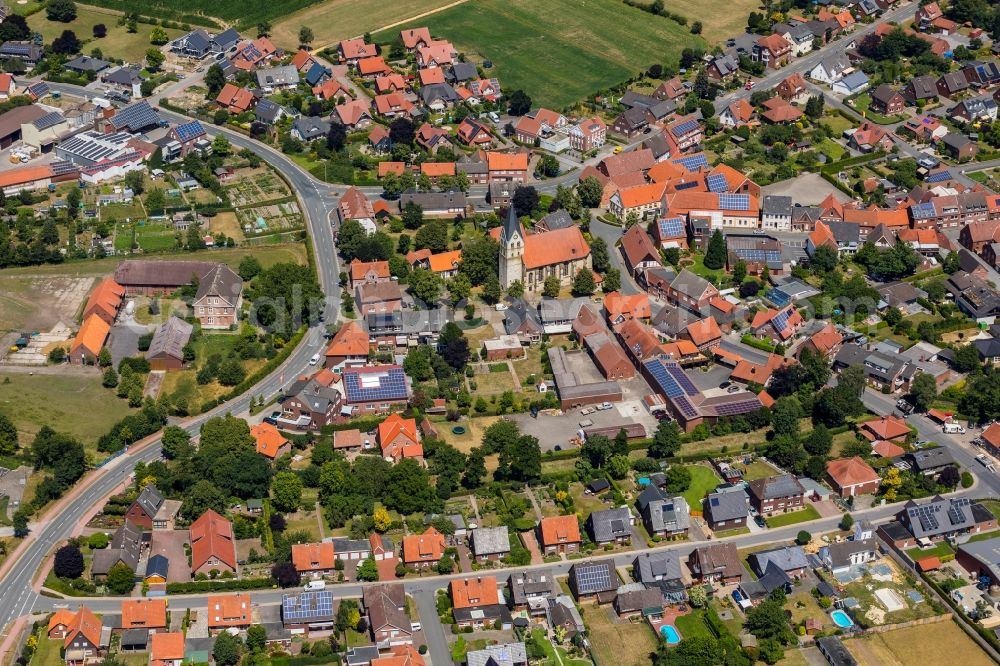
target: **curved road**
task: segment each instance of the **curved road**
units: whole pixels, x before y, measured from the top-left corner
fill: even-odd
[[[73,529],[91,508],[111,493],[130,474],[136,463],[152,461],[160,457],[160,446],[158,442],[121,457],[109,464],[71,504],[52,521],[35,524],[25,547],[0,584],[0,627],[6,627],[9,623],[33,609],[39,598],[32,588],[31,583],[51,549],[70,535]],[[324,313],[330,322],[336,320],[340,308],[339,269],[329,215],[334,205],[326,197],[331,190],[321,191],[310,176],[279,152],[238,133],[208,125],[209,134],[223,133],[238,149],[247,148],[259,154],[284,176],[298,194],[303,206],[312,242],[320,285],[326,295]],[[184,421],[180,425],[195,436],[206,420],[218,414],[247,412],[251,397],[276,395],[301,372],[309,368],[309,359],[324,347],[323,327],[319,322],[319,312],[310,313],[310,328],[302,342],[281,366],[244,394],[207,413]],[[71,85],[51,83],[50,88],[69,94],[94,96],[95,91]],[[181,123],[188,118],[162,109],[161,116]]]

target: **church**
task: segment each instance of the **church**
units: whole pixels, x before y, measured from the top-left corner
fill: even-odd
[[[491,230],[491,235],[498,239],[500,244],[499,273],[500,282],[505,290],[518,280],[522,283],[525,293],[541,292],[546,278],[551,275],[557,276],[562,287],[570,287],[578,271],[582,269],[591,270],[592,263],[590,249],[579,227],[575,225],[544,232],[526,234],[511,205],[504,226]]]

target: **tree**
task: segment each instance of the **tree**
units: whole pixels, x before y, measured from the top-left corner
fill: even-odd
[[[246,648],[252,652],[259,652],[263,651],[266,645],[266,630],[263,625],[258,624],[254,624],[247,629]]]
[[[93,26],[92,31],[94,38],[101,39],[107,36],[107,29],[106,25],[102,23],[98,23]]]
[[[805,450],[812,455],[823,456],[827,455],[831,449],[832,445],[832,436],[827,428],[822,424],[817,424],[805,439],[803,443]]]
[[[686,467],[678,465],[673,465],[665,472],[666,480],[666,487],[669,492],[681,494],[689,488],[692,480],[692,476],[690,470]]]
[[[301,582],[301,576],[294,566],[291,562],[281,562],[274,565],[271,570],[271,575],[281,588],[298,587]]]
[[[518,217],[529,215],[539,206],[539,195],[537,191],[533,186],[527,185],[518,185],[515,190],[512,200],[512,205]]]
[[[680,438],[680,431],[676,422],[672,420],[663,420],[658,425],[653,440],[648,449],[648,456],[659,459],[671,457],[679,450],[681,445]]]
[[[85,569],[85,563],[83,555],[79,547],[72,542],[58,549],[55,556],[53,568],[56,575],[63,578],[77,579],[82,575]]]
[[[17,538],[24,538],[30,533],[28,522],[29,513],[26,507],[22,506],[13,515],[12,520],[14,536]]]
[[[102,347],[98,354],[97,358],[97,362],[98,366],[103,367],[110,367],[112,363],[112,359],[110,351],[107,347]]]
[[[257,37],[259,38],[269,36],[271,31],[271,26],[270,22],[264,20],[257,23]]]
[[[800,530],[797,535],[796,540],[798,544],[803,546],[807,544],[811,541],[811,535],[808,531],[804,530]]]
[[[235,386],[241,383],[246,377],[246,371],[238,357],[234,356],[229,356],[220,365],[216,374],[218,381],[224,386]]]
[[[221,514],[224,513],[227,505],[227,498],[223,493],[213,482],[206,479],[201,479],[192,485],[184,497],[181,508],[181,514],[186,518],[193,521],[210,508]]]
[[[457,304],[462,301],[468,299],[471,294],[472,285],[468,277],[463,274],[459,274],[450,280],[448,284],[448,290],[452,300],[453,304]]]
[[[595,468],[602,468],[611,455],[611,440],[607,437],[603,435],[593,435],[586,438],[580,452],[581,456],[588,461],[591,466]]]
[[[688,591],[689,600],[692,606],[696,608],[702,608],[707,602],[707,594],[703,585],[696,585],[691,587]]]
[[[486,303],[491,305],[499,302],[502,296],[502,287],[497,276],[491,273],[486,279],[483,285],[481,296]]]
[[[378,580],[378,570],[376,562],[373,557],[369,556],[360,565],[357,570],[357,579],[360,581],[374,581]]]
[[[508,111],[511,116],[522,116],[530,111],[532,102],[531,98],[522,90],[519,89],[512,92],[508,97]]]
[[[194,448],[191,443],[191,435],[181,427],[171,425],[164,429],[161,441],[161,445],[163,456],[168,460],[175,460],[179,459],[184,460],[190,458],[194,452]]]
[[[373,516],[373,521],[376,531],[383,533],[388,530],[392,523],[391,516],[384,506],[379,505],[375,510]]]
[[[0,455],[10,455],[16,453],[18,446],[18,435],[16,427],[10,419],[4,414],[0,413]]]
[[[7,41],[21,41],[29,39],[32,33],[24,16],[17,14],[10,14],[6,18],[0,25],[0,40]]]
[[[559,278],[555,275],[548,275],[543,282],[543,296],[550,298],[558,297],[561,286]]]
[[[788,623],[783,606],[785,596],[778,591],[769,598],[747,611],[744,625],[746,629],[760,640],[769,639],[774,639],[780,642],[790,642],[795,640]]]
[[[284,471],[276,474],[272,482],[271,489],[275,508],[283,512],[293,512],[301,505],[303,485],[301,479],[296,473],[289,471]]]
[[[161,45],[165,44],[169,41],[169,37],[166,31],[161,26],[155,26],[150,33],[150,43],[156,45]]]
[[[402,221],[405,228],[413,230],[421,228],[423,224],[423,210],[420,205],[413,201],[409,201],[404,205],[401,216]]]
[[[723,236],[720,230],[716,230],[712,235],[704,258],[704,267],[714,270],[722,268],[726,264],[727,253],[726,244]]]
[[[577,188],[577,192],[581,205],[591,208],[595,208],[599,206],[603,195],[603,187],[598,179],[593,176],[588,176],[579,182]]]
[[[534,436],[521,436],[511,445],[500,451],[498,468],[495,474],[499,478],[522,482],[531,482],[541,478],[541,453],[538,441]]]
[[[221,632],[216,638],[214,643],[212,655],[217,666],[235,666],[239,663],[242,652],[243,645],[239,637],[227,632]]]
[[[828,245],[820,245],[814,252],[810,260],[810,267],[819,273],[827,273],[835,269],[838,263],[839,259],[837,251]]]
[[[591,254],[593,270],[603,275],[611,266],[609,253],[606,241],[603,238],[595,237],[591,244]]]
[[[390,138],[394,145],[412,145],[416,134],[416,127],[412,121],[404,117],[397,117],[390,125]]]
[[[135,584],[135,575],[132,569],[122,562],[118,562],[110,568],[107,574],[106,583],[107,587],[118,596],[124,596],[131,592]]]
[[[772,408],[771,424],[775,434],[796,436],[799,431],[799,420],[803,415],[801,405],[795,397],[789,396],[780,398],[775,403]]]
[[[245,282],[249,282],[260,273],[263,267],[258,259],[252,255],[247,255],[242,258],[238,267],[238,273]]]
[[[924,412],[928,410],[937,396],[937,387],[935,379],[932,375],[925,373],[919,373],[913,380],[907,398],[918,412]]]
[[[955,366],[960,372],[967,373],[971,372],[979,367],[979,353],[975,346],[971,344],[967,344],[957,349],[955,353]]]
[[[703,25],[701,21],[694,21],[691,26],[690,30],[691,34],[697,35],[701,34],[703,29]]]
[[[613,291],[618,291],[621,287],[621,273],[619,269],[615,268],[611,268],[605,273],[602,288],[605,293],[609,293]]]
[[[845,513],[842,518],[841,522],[839,524],[840,529],[846,531],[852,529],[854,522],[853,516],[849,513]]]
[[[56,22],[69,23],[73,21],[77,18],[77,8],[74,0],[48,0],[46,7],[46,15],[48,20]]]
[[[57,54],[68,55],[78,53],[82,45],[80,41],[72,30],[64,30],[59,37],[53,40],[51,47],[53,52]]]
[[[572,290],[573,295],[579,297],[592,295],[596,287],[593,271],[585,266],[578,271],[574,279]]]
[[[435,253],[447,250],[449,239],[449,232],[447,223],[443,220],[435,220],[421,227],[415,235],[414,240],[417,249],[429,249]]]
[[[301,26],[299,32],[299,41],[301,45],[307,45],[312,43],[314,39],[314,32],[310,27],[306,26]]]
[[[744,260],[740,259],[735,264],[732,271],[732,280],[735,285],[741,285],[745,279],[747,274],[747,266]]]
[[[949,465],[941,470],[937,478],[938,483],[949,489],[953,489],[957,487],[961,480],[961,475],[956,465]]]
[[[346,144],[347,136],[346,128],[341,123],[333,122],[331,125],[326,138],[326,145],[328,149],[336,152],[340,152]]]
[[[537,172],[543,176],[551,178],[559,175],[560,169],[559,161],[553,155],[547,154],[543,154],[536,167]]]
[[[436,274],[428,269],[420,267],[413,270],[409,277],[409,284],[410,292],[417,298],[425,303],[431,304],[435,302],[440,295],[441,285],[441,278]]]

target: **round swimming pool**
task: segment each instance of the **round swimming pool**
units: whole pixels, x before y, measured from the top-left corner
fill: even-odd
[[[460,435],[465,434],[466,430],[467,429],[463,426],[457,425],[452,428],[452,433],[456,435]]]
[[[849,628],[854,626],[854,622],[845,611],[839,609],[833,611],[830,615],[836,625],[841,628]]]
[[[676,628],[672,625],[663,625],[660,629],[661,634],[668,645],[675,645],[680,642],[681,638]]]

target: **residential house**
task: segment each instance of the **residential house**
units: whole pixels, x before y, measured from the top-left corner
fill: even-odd
[[[148,599],[126,599],[121,602],[121,623],[120,628],[125,631],[139,629],[151,632],[165,631],[167,627],[167,605],[165,599]]]
[[[967,136],[967,135],[955,132],[951,132],[944,137],[941,141],[941,145],[949,156],[958,161],[965,161],[973,159],[978,152],[978,143]]]
[[[476,559],[482,562],[491,561],[497,561],[506,556],[511,551],[509,531],[505,525],[498,527],[482,527],[472,530],[471,547],[472,553]]]
[[[153,484],[149,484],[144,487],[125,514],[124,520],[146,530],[159,529],[170,529],[167,525],[168,521],[172,521],[172,517],[164,515],[163,510],[169,506],[164,498]]]
[[[256,452],[269,458],[272,462],[285,455],[289,454],[291,450],[291,444],[274,425],[264,422],[251,426],[250,431],[251,436],[255,439]]]
[[[800,545],[785,546],[754,552],[748,558],[748,562],[753,570],[758,576],[762,576],[772,562],[788,575],[794,578],[800,578],[810,567],[806,554]]]
[[[809,78],[820,83],[832,84],[842,79],[846,72],[851,68],[850,61],[845,54],[839,53],[830,55],[819,62],[809,73]]]
[[[860,433],[867,439],[872,442],[883,441],[902,443],[907,439],[911,432],[905,421],[893,415],[888,415],[860,424]]]
[[[831,87],[834,93],[847,97],[858,95],[869,87],[870,83],[869,77],[863,72],[859,70],[855,70],[845,75],[839,80],[834,82]]]
[[[927,476],[936,476],[942,472],[945,468],[954,467],[956,464],[950,450],[941,446],[937,446],[907,453],[906,458],[910,463],[913,470]]]
[[[597,116],[582,120],[570,127],[567,132],[571,149],[581,153],[586,153],[604,145],[606,141],[607,127],[603,120]]]
[[[797,107],[780,97],[774,97],[767,100],[762,104],[765,109],[760,115],[760,119],[770,124],[785,124],[798,121],[805,114]]]
[[[199,573],[208,573],[212,571],[237,573],[237,562],[235,540],[232,523],[210,508],[190,525],[191,557],[191,571],[193,576]]]
[[[107,645],[102,634],[102,622],[87,606],[81,606],[75,614],[56,613],[49,621],[49,636],[59,638],[61,633],[63,645],[63,656],[66,663],[71,666],[82,665],[103,655]]]
[[[185,640],[183,632],[156,632],[150,638],[150,666],[181,666],[185,656]]]
[[[521,612],[525,611],[534,616],[546,614],[550,601],[560,592],[553,573],[549,568],[541,570],[517,570],[511,573],[508,582],[510,590],[508,597],[508,603],[512,611]]]
[[[704,517],[710,528],[714,531],[727,531],[741,528],[746,526],[748,511],[746,493],[739,489],[712,492],[705,497],[704,504]]]
[[[355,366],[364,365],[367,361],[370,348],[369,335],[357,321],[349,321],[344,324],[333,338],[326,350],[324,367],[331,369],[339,368],[346,365]]]
[[[613,607],[620,618],[640,615],[643,616],[662,613],[664,604],[664,597],[657,587],[648,588],[638,583],[634,589],[629,586],[623,590],[619,590],[613,602]]]
[[[478,650],[471,650],[466,653],[466,666],[528,666],[529,661],[525,642],[516,642],[490,645]]]
[[[783,308],[762,310],[756,313],[750,326],[750,330],[753,336],[759,339],[769,338],[774,341],[781,343],[786,342],[791,338],[801,329],[805,322],[794,305],[789,305]]]
[[[336,556],[334,544],[330,542],[323,542],[319,543],[293,544],[291,549],[292,563],[298,573],[303,577],[317,579],[333,575],[336,569]]]
[[[207,601],[207,623],[210,633],[217,633],[230,630],[246,630],[252,623],[252,604],[250,595],[246,593],[209,595]]]
[[[317,590],[283,594],[280,613],[282,626],[293,634],[306,634],[316,631],[331,631],[334,627],[336,607],[333,598],[333,592],[329,590]]]
[[[768,69],[779,69],[790,62],[793,52],[793,45],[780,35],[771,34],[758,38],[752,47],[751,56],[754,61],[763,62]]]
[[[702,582],[718,582],[724,585],[739,582],[743,576],[744,572],[743,565],[735,544],[731,542],[727,543],[717,543],[696,548],[689,557],[688,564],[694,578]]]
[[[994,121],[997,117],[998,105],[991,95],[966,99],[961,101],[949,110],[949,115],[953,118],[966,123],[970,123],[978,121]]]
[[[619,581],[613,561],[605,560],[601,561],[577,562],[570,567],[569,576],[569,586],[578,602],[596,596],[599,601],[615,592],[619,586]]]
[[[543,517],[537,528],[539,543],[545,555],[560,554],[570,554],[578,552],[582,541],[579,524],[577,517],[573,514],[565,516],[559,516]]]
[[[778,98],[786,102],[801,102],[807,94],[807,89],[806,82],[800,73],[794,73],[781,81],[775,88],[775,92]]]
[[[707,313],[710,301],[719,296],[718,290],[710,282],[686,269],[682,269],[668,286],[664,297],[671,303],[696,313]]]
[[[618,508],[596,511],[591,513],[587,521],[588,530],[595,544],[599,545],[612,544],[626,544],[631,542],[632,536],[633,517],[628,507],[616,507]]]
[[[362,130],[370,126],[374,120],[371,111],[371,101],[366,98],[364,99],[348,100],[335,106],[334,111],[337,120],[346,128],[350,130]]]
[[[492,576],[476,576],[478,577],[452,580],[449,586],[449,591],[452,601],[453,616],[458,627],[470,627],[482,629],[488,627],[492,628],[495,622],[499,621],[506,629],[513,625],[507,606],[501,603],[502,598],[500,594],[496,577]]]
[[[424,533],[407,535],[403,539],[402,551],[403,561],[407,566],[424,570],[431,568],[439,561],[447,546],[444,536],[433,527],[429,527]]]
[[[93,314],[84,320],[83,324],[71,344],[69,356],[71,362],[78,365],[95,365],[99,354],[110,332],[110,325],[97,314]]]
[[[932,75],[920,75],[912,78],[904,87],[902,91],[902,95],[908,104],[914,105],[918,102],[925,102],[938,99],[937,80]]]
[[[960,497],[947,499],[936,496],[928,501],[920,504],[913,500],[908,501],[897,515],[897,521],[909,530],[916,541],[934,542],[967,534],[979,534],[997,529],[997,519],[985,507],[965,497]],[[904,547],[912,547],[912,543]]]
[[[356,64],[362,59],[375,56],[378,52],[377,46],[365,43],[364,39],[360,38],[354,38],[341,41],[338,47],[341,60],[350,64]]]
[[[414,458],[419,461],[423,461],[423,447],[420,441],[420,435],[414,418],[405,419],[396,414],[390,414],[378,427],[378,439],[382,452],[383,457],[393,462],[398,462],[404,458]]]
[[[293,121],[290,133],[294,138],[304,142],[309,142],[321,139],[325,139],[330,130],[330,122],[317,117],[305,116],[301,116]]]
[[[716,81],[728,81],[737,75],[739,68],[739,64],[735,57],[723,54],[712,56],[706,67],[706,72],[708,77]]]
[[[848,540],[838,543],[834,543],[821,547],[818,554],[821,560],[828,570],[835,575],[847,573],[850,569],[875,560],[879,558],[878,545],[876,538],[867,538],[858,540]]]
[[[332,424],[336,418],[342,402],[342,396],[340,392],[326,384],[319,381],[316,375],[309,377],[299,377],[287,389],[281,402],[282,413],[278,420],[282,428],[290,430],[318,430],[324,426]]]
[[[394,646],[412,644],[412,624],[406,612],[406,597],[403,583],[389,583],[363,587],[363,606],[367,615],[369,629],[372,639],[380,649],[387,649]]]
[[[686,598],[686,587],[680,561],[680,557],[676,552],[660,550],[639,554],[633,562],[633,575],[637,581],[651,588],[658,589],[667,603],[683,603]]]
[[[874,89],[871,93],[871,97],[870,108],[875,111],[885,116],[890,116],[895,115],[901,112],[905,106],[907,101],[901,93],[885,83]]]
[[[658,215],[662,208],[663,195],[666,189],[666,183],[649,183],[621,188],[612,195],[607,209],[620,220],[624,221],[632,214],[638,215],[640,220]],[[635,224],[633,228],[640,226]]]
[[[456,131],[457,137],[462,144],[479,148],[490,148],[493,144],[494,138],[487,125],[475,119],[470,116],[466,116],[459,125]]]
[[[251,90],[231,83],[226,83],[216,98],[215,102],[231,113],[238,114],[251,110],[256,104],[258,99]]]
[[[962,71],[946,73],[940,76],[936,82],[937,92],[942,96],[952,98],[966,91],[971,86]]]
[[[748,488],[752,506],[762,515],[771,515],[775,513],[804,508],[804,500],[805,490],[800,482],[792,474],[783,474],[750,481]]]
[[[528,154],[524,152],[510,153],[503,153],[492,151],[487,153],[488,177],[490,183],[499,182],[526,183],[528,175]]]
[[[636,224],[629,228],[623,235],[621,241],[622,250],[629,269],[634,275],[646,269],[660,265],[660,257],[659,252],[652,240],[641,225]]]
[[[198,280],[196,293],[192,302],[192,309],[203,329],[228,329],[236,324],[242,303],[242,295],[243,279],[226,265],[221,263],[215,265],[206,273],[200,276]]]
[[[143,539],[143,529],[132,522],[126,521],[114,532],[108,548],[94,550],[90,568],[91,576],[95,581],[103,581],[112,567],[119,563],[123,563],[130,568],[134,573],[137,569],[145,543]]]
[[[729,104],[719,115],[719,123],[725,127],[740,127],[750,125],[755,116],[755,110],[746,99],[741,98]]]
[[[669,496],[655,486],[650,486],[637,496],[636,505],[648,533],[655,537],[665,537],[686,536],[690,523],[690,512],[687,502],[683,496]]]

